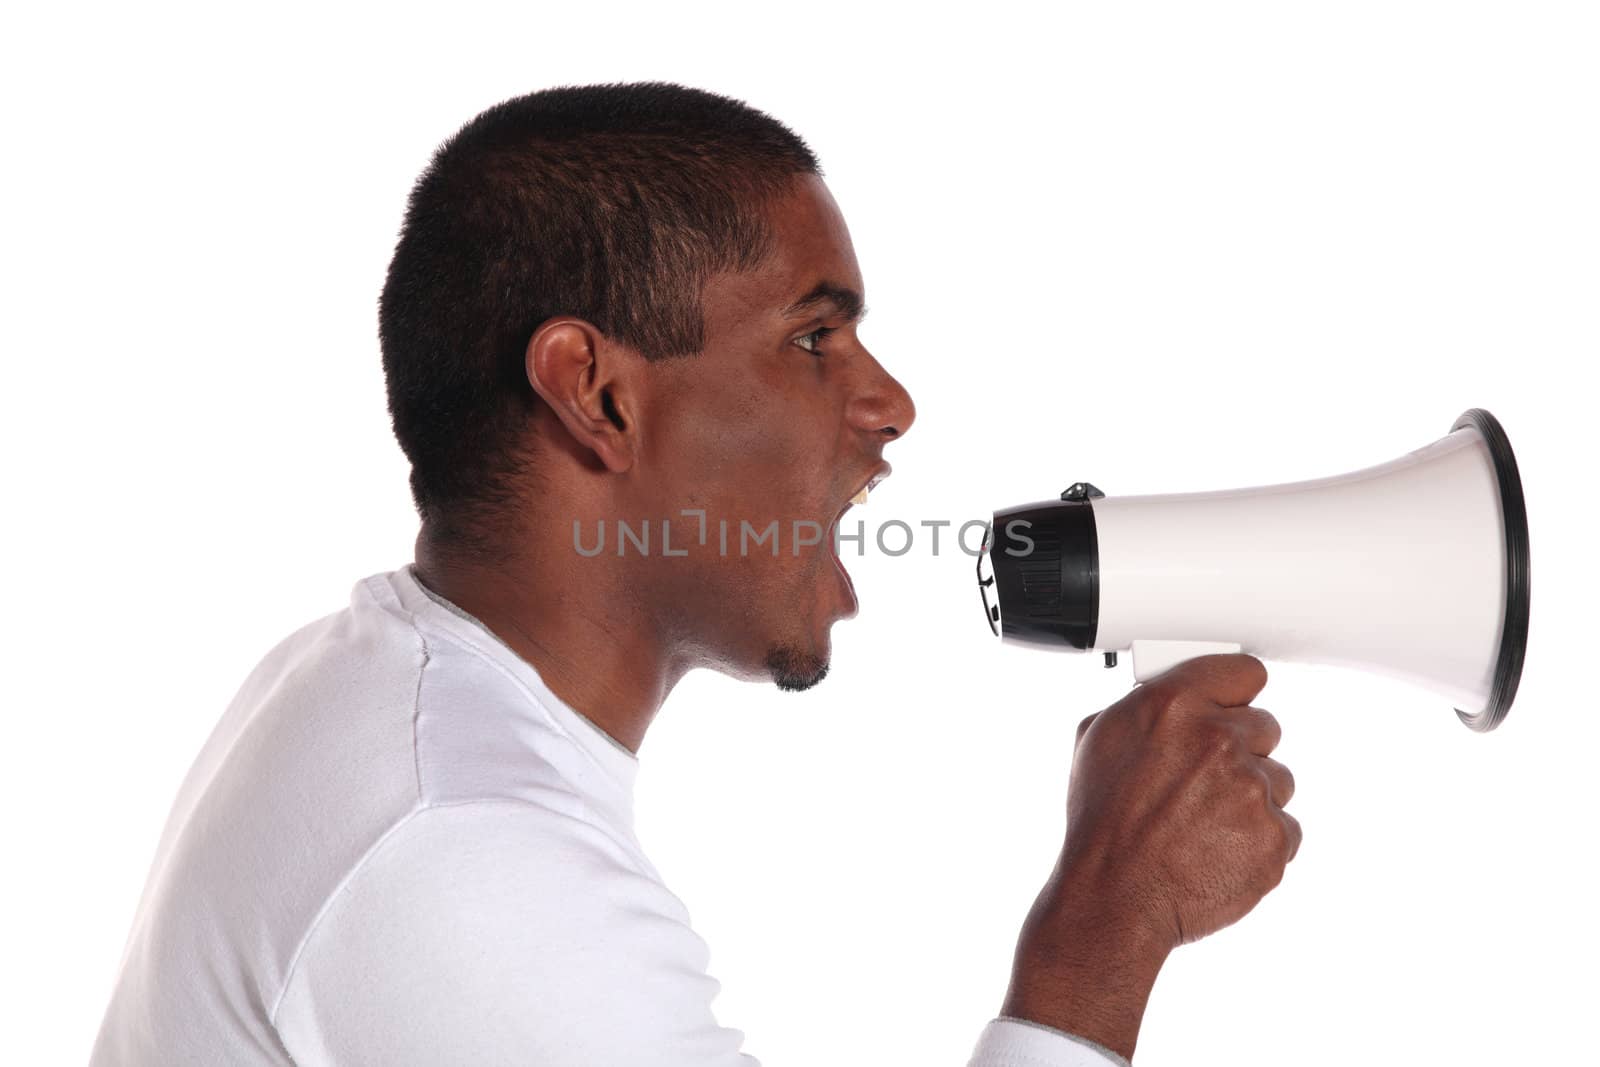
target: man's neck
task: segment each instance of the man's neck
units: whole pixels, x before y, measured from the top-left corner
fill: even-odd
[[[593,586],[576,578],[569,559],[562,568],[523,553],[489,560],[437,544],[424,526],[415,546],[418,579],[430,590],[472,615],[536,670],[553,693],[628,750],[636,754],[647,729],[674,684],[687,670],[663,644],[663,636],[653,622],[624,608],[632,602],[622,591]]]

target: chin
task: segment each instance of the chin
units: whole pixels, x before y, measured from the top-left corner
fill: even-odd
[[[831,629],[838,618],[833,604],[826,601],[815,587],[801,586],[784,594],[776,593],[760,598],[775,608],[757,619],[747,617],[745,629],[736,636],[729,633],[722,670],[743,680],[770,681],[781,690],[799,692],[815,687],[828,673],[831,657]],[[775,607],[784,603],[793,605],[786,611]]]
[[[829,667],[829,658],[827,652],[808,651],[787,645],[778,645],[770,649],[765,660],[767,674],[780,690],[798,692],[812,688],[826,677]]]

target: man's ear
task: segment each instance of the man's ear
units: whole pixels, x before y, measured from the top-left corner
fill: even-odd
[[[631,357],[622,346],[610,341],[593,325],[581,319],[560,316],[543,322],[535,331],[525,352],[525,371],[531,386],[579,444],[593,453],[607,469],[617,474],[630,468],[634,458],[634,398],[631,391],[633,368],[622,365]]]

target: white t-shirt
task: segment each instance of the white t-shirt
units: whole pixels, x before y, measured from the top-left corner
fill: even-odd
[[[164,829],[92,1057],[92,1067],[261,1066],[756,1067],[739,1031],[721,1026],[710,1008],[720,986],[706,972],[708,950],[640,847],[631,823],[636,758],[551,693],[531,667],[476,621],[421,587],[409,567],[358,582],[349,608],[309,625],[279,644],[252,672],[193,764]],[[969,1067],[1099,1067],[1120,1061],[1084,1042],[1032,1024],[997,1019],[983,1031]]]

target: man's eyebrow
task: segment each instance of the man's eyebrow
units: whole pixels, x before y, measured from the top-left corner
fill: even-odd
[[[868,310],[861,293],[847,286],[828,281],[821,281],[805,295],[782,311],[784,317],[793,317],[812,312],[827,304],[833,305],[837,312],[853,322],[858,322],[866,316]]]

